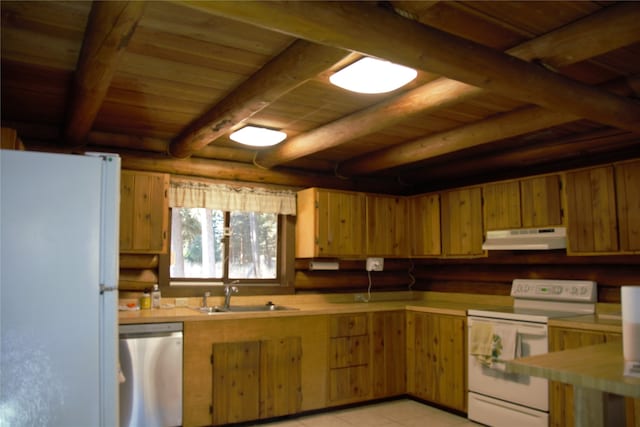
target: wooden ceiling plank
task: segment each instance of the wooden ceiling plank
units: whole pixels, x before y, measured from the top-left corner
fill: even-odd
[[[482,89],[453,80],[442,78],[434,81],[310,131],[289,140],[269,150],[257,152],[255,162],[262,167],[269,168],[305,156],[343,144],[347,142],[404,121],[411,116],[418,113],[432,112],[459,103],[483,93]],[[588,32],[589,36],[598,39],[602,36],[610,45],[598,43],[588,52],[594,55],[632,43],[631,37],[637,39],[640,33],[639,20],[629,20],[629,6],[623,5],[610,8],[586,18],[587,24],[581,20],[506,51],[510,54],[525,60],[540,59],[553,66],[568,65],[574,57],[576,61],[587,58],[581,38]],[[611,27],[621,27],[625,29],[622,33],[628,35],[620,38],[609,36],[618,33]],[[634,25],[639,29],[637,33],[630,31]],[[559,43],[560,55],[556,50],[555,41]],[[563,58],[556,61],[546,58]]]
[[[567,113],[553,112],[536,106],[532,106],[492,117],[447,131],[367,154],[347,161],[339,165],[336,172],[341,176],[363,175],[431,158],[495,141],[578,120],[579,118]],[[623,90],[634,85],[622,85],[616,81],[603,87],[616,91]],[[635,76],[629,79],[634,80],[639,77]]]
[[[506,96],[623,129],[640,132],[640,103],[576,82],[538,66],[515,58],[509,55],[401,17],[370,3],[346,2],[237,2],[229,1],[205,2],[189,1],[189,5],[198,9],[267,28],[305,39],[382,58],[411,67],[437,73],[462,82],[500,93]]]
[[[127,44],[144,12],[145,3],[141,1],[121,2],[113,1],[93,3],[80,56],[76,70],[76,76],[73,87],[74,88],[69,110],[69,118],[66,125],[65,138],[67,143],[73,145],[81,145],[90,131],[107,92],[120,58],[125,49]]]
[[[511,55],[527,60],[542,59],[544,64],[557,68],[576,63],[637,42],[640,38],[640,2],[623,2],[616,5],[605,8],[600,11],[561,28],[546,34],[507,51]],[[576,49],[577,44],[581,45],[581,49]]]
[[[169,152],[174,157],[183,158],[187,157],[206,146],[229,131],[234,126],[245,121],[280,97],[333,65],[349,53],[342,50],[312,43],[302,40],[298,40],[288,47],[284,52],[268,63],[225,98],[186,128],[170,145]]]

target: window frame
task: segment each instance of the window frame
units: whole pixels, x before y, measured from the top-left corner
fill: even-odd
[[[295,217],[290,215],[278,215],[278,227],[279,233],[278,240],[278,271],[279,283],[266,282],[262,279],[242,279],[241,283],[236,284],[240,289],[240,295],[256,295],[291,294],[295,292],[294,286],[295,242]],[[204,279],[196,278],[184,279],[189,283],[199,283],[192,285],[188,284],[172,285],[170,274],[170,249],[168,248],[166,253],[160,254],[158,261],[159,272],[158,279],[163,296],[172,297],[183,297],[196,296],[201,297],[205,292],[209,292],[213,296],[219,296],[223,295],[224,284],[222,280],[216,279]],[[174,212],[169,207],[169,220]],[[171,238],[171,227],[169,227],[169,243]]]

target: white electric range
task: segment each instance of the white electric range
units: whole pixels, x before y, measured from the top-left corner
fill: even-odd
[[[597,296],[597,284],[591,281],[571,280],[552,280],[516,279],[512,281],[511,295],[514,299],[514,306],[484,310],[468,310],[468,415],[469,419],[488,425],[499,427],[503,426],[536,427],[548,426],[549,399],[548,394],[548,380],[505,372],[504,361],[519,357],[548,353],[548,319],[594,313]],[[476,340],[482,331],[492,334],[493,344],[491,355],[471,354],[479,348]]]

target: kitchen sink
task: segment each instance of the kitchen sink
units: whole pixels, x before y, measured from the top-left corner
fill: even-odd
[[[208,314],[223,313],[246,312],[260,312],[281,311],[285,311],[298,310],[297,308],[277,305],[270,302],[263,305],[233,305],[227,308],[220,306],[205,307],[201,307],[195,308],[199,312]]]

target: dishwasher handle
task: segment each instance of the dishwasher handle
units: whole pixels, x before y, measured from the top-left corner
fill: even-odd
[[[127,324],[119,326],[119,330],[120,338],[126,338],[129,336],[141,337],[142,336],[150,336],[167,335],[176,332],[183,332],[183,324],[180,322],[173,322],[171,323],[159,323],[137,324]]]

